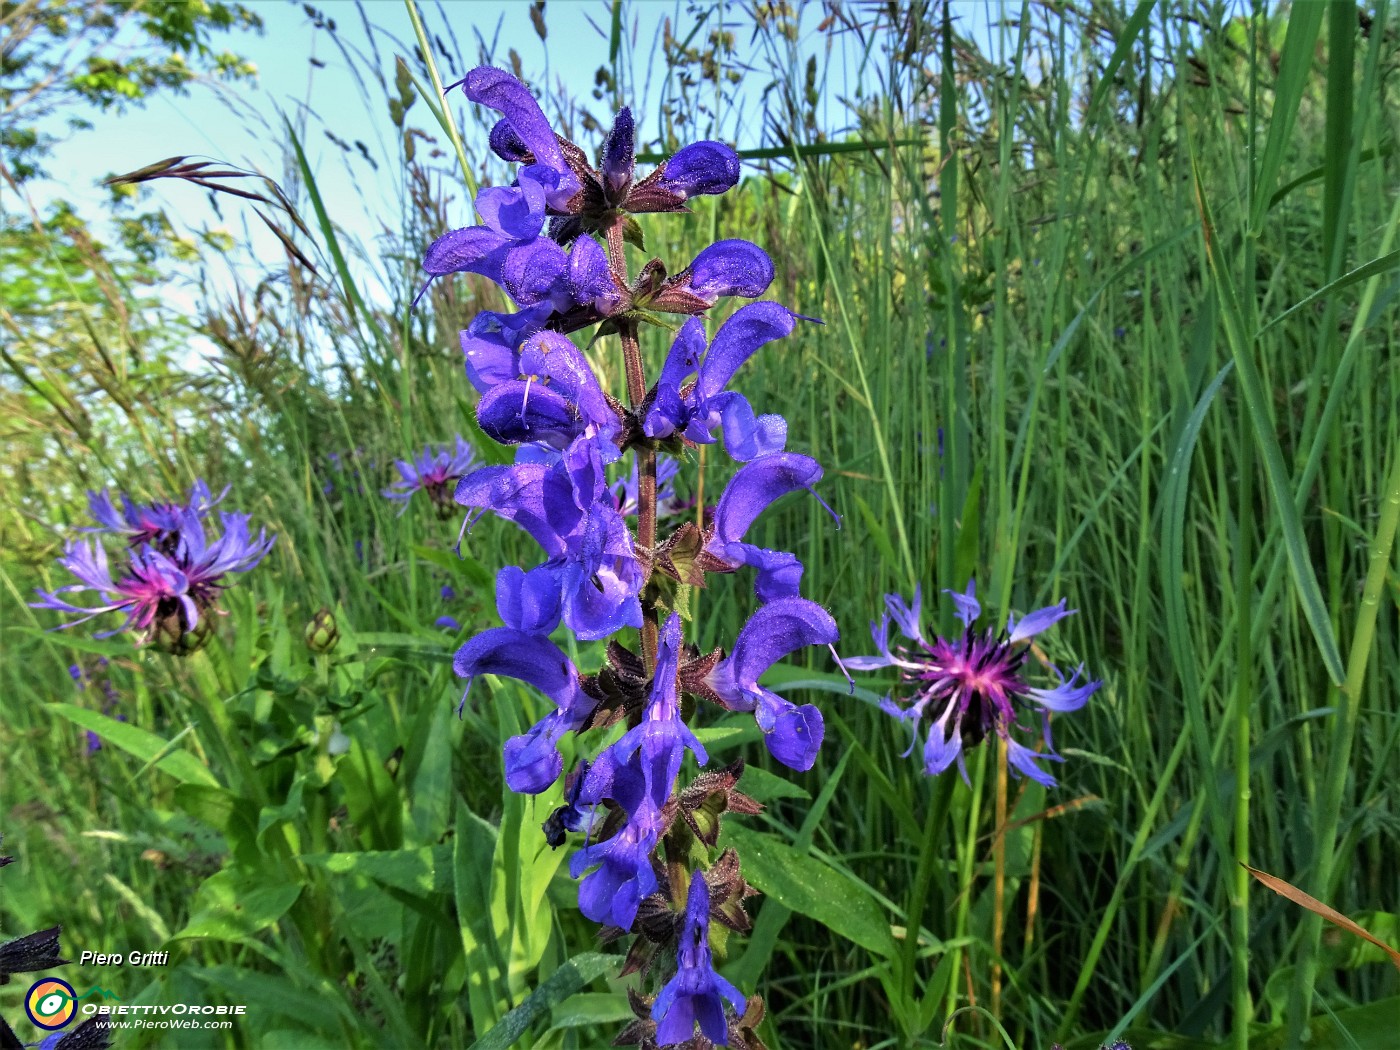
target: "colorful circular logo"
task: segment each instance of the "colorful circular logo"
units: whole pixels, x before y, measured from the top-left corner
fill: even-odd
[[[71,1022],[76,1012],[76,994],[72,986],[63,980],[55,978],[45,978],[32,985],[25,998],[25,1007],[29,1018],[36,1026],[49,1031],[61,1029]]]

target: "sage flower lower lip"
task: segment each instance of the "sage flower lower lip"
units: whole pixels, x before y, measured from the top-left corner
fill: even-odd
[[[844,663],[853,670],[898,667],[904,682],[912,688],[909,707],[901,707],[888,697],[880,705],[885,712],[910,724],[914,737],[909,750],[916,746],[920,722],[930,720],[923,751],[925,773],[936,776],[956,762],[966,781],[965,751],[994,733],[1004,741],[1012,769],[1048,787],[1056,786],[1054,778],[1036,764],[1039,760],[1063,761],[1052,749],[1049,712],[1070,712],[1082,707],[1102,683],[1085,679],[1082,665],[1067,679],[1053,663],[1046,666],[1059,682],[1054,688],[1034,688],[1023,676],[1029,640],[1073,612],[1064,603],[1039,609],[1019,621],[1011,616],[1004,631],[974,633],[973,624],[982,614],[972,580],[964,594],[948,590],[965,629],[960,637],[925,639],[920,626],[921,592],[916,588],[912,606],[897,595],[886,595],[886,613],[870,627],[879,652],[875,656],[847,658]],[[1012,729],[1025,729],[1017,723],[1018,706],[1032,708],[1040,715],[1041,733],[1047,752],[1041,753],[1011,737]],[[888,637],[891,620],[912,646],[890,647]]]

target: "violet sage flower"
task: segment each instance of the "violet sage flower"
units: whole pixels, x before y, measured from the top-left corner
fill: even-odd
[[[1084,667],[1077,668],[1067,680],[1055,665],[1047,665],[1059,682],[1053,688],[1033,688],[1022,675],[1031,639],[1075,611],[1065,609],[1065,602],[1038,610],[1018,621],[1012,616],[1001,634],[988,629],[978,634],[972,629],[982,610],[971,580],[965,593],[948,590],[965,631],[956,639],[925,638],[920,626],[921,594],[916,587],[912,606],[896,595],[886,595],[886,613],[870,626],[878,651],[877,656],[846,658],[846,667],[857,670],[897,667],[904,683],[913,689],[909,707],[901,707],[887,697],[881,706],[885,712],[909,724],[914,737],[910,751],[917,745],[920,722],[929,719],[923,752],[924,772],[937,776],[956,762],[966,781],[965,751],[995,733],[1006,743],[1009,764],[1016,771],[1048,787],[1056,786],[1054,778],[1036,764],[1040,760],[1063,761],[1051,750],[1050,713],[1070,712],[1081,708],[1102,683],[1084,678]],[[1041,733],[1047,752],[1041,753],[1011,737],[1012,729],[1026,729],[1017,721],[1019,704],[1040,715]],[[890,647],[888,638],[891,619],[912,646]]]
[[[692,1040],[698,1023],[702,1035],[714,1045],[728,1045],[729,1025],[725,1017],[724,1006],[727,1002],[737,1014],[745,1011],[746,1001],[744,994],[714,970],[709,941],[710,901],[709,889],[701,871],[692,874],[685,912],[685,923],[677,954],[677,972],[660,991],[652,1007],[652,1018],[657,1024],[655,1040],[659,1046],[668,1046]]]
[[[486,510],[519,526],[539,544],[544,560],[532,566],[504,566],[495,579],[500,623],[462,644],[453,665],[468,687],[482,673],[515,678],[550,700],[542,718],[503,745],[505,780],[510,790],[536,795],[556,790],[568,750],[582,753],[541,831],[552,848],[581,833],[583,840],[569,860],[582,914],[604,925],[604,940],[634,934],[622,972],[647,971],[661,953],[675,951],[676,972],[654,999],[629,992],[635,1019],[619,1039],[649,1046],[687,1042],[762,1047],[754,1030],[765,1014],[760,997],[746,998],[713,971],[709,916],[737,933],[751,929],[742,901],[756,891],[742,879],[737,851],[728,848],[712,863],[724,815],[755,814],[762,807],[737,788],[744,762],[682,781],[686,751],[703,767],[709,754],[685,717],[695,699],[753,716],[773,757],[796,770],[812,769],[825,732],[821,714],[813,704],[797,705],[760,683],[769,667],[807,645],[835,643],[837,627],[825,609],[798,596],[803,567],[794,553],[762,548],[749,537],[758,515],[789,492],[814,492],[823,470],[811,457],[785,451],[788,423],[777,413],[761,414],[730,383],[744,363],[764,345],[790,334],[801,316],[773,301],[742,306],[708,340],[701,316],[725,297],[763,296],[776,276],[773,261],[759,246],[738,238],[711,243],[678,270],[653,257],[630,276],[625,244],[644,250],[636,213],[685,211],[690,196],[723,193],[739,179],[738,155],[722,143],[704,142],[685,147],[647,176],[635,175],[636,126],[630,110],[621,110],[593,163],[580,147],[555,134],[527,87],[507,72],[482,67],[460,82],[469,98],[501,114],[489,136],[493,153],[517,167],[511,184],[481,190],[474,204],[482,225],[446,233],[428,249],[423,266],[432,279],[461,271],[483,275],[506,291],[516,310],[480,313],[461,334],[466,376],[478,393],[477,420],[484,435],[515,450],[514,463],[479,467],[458,481],[453,500],[469,511],[463,532]],[[684,586],[703,586],[706,573],[750,570],[761,606],[742,627],[731,649],[702,652],[683,638]],[[680,507],[674,494],[688,449],[721,439],[726,457],[742,464],[714,506],[658,535],[658,521]],[[649,380],[638,332],[662,313],[687,314],[660,371]],[[583,675],[550,635],[563,629],[579,642],[608,642],[597,672]],[[609,391],[616,368],[600,363],[599,336],[619,339],[625,383]],[[621,731],[614,743],[587,751],[590,732],[615,726]],[[587,344],[568,337],[596,324],[603,326]],[[697,864],[688,895],[682,902],[686,868]]]

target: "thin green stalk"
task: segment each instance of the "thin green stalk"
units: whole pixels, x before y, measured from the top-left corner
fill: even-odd
[[[933,878],[941,855],[952,797],[957,785],[957,778],[951,774],[933,778],[932,790],[911,893],[906,908],[906,929],[901,960],[901,973],[904,995],[904,1009],[899,1016],[908,1017],[914,1014],[917,951],[927,899],[932,891]]]
[[[477,192],[477,187],[455,119],[446,103],[445,92],[435,61],[433,48],[428,40],[415,0],[404,0],[419,48],[428,71],[435,94],[434,100],[427,100],[431,104],[436,101],[435,114],[446,131],[452,144],[470,193],[474,197]]]
[[[1400,441],[1390,448],[1391,467],[1375,535],[1369,546],[1369,564],[1348,659],[1347,672],[1335,718],[1323,794],[1314,825],[1316,829],[1315,860],[1309,887],[1310,894],[1326,904],[1331,895],[1342,797],[1352,765],[1352,750],[1361,709],[1362,690],[1367,665],[1375,640],[1376,623],[1400,516]],[[1307,1019],[1318,969],[1318,949],[1323,928],[1322,917],[1310,912],[1304,919],[1303,939],[1288,1005],[1289,1045],[1297,1045]]]

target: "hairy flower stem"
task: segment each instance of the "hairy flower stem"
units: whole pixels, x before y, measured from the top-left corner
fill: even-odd
[[[649,555],[656,545],[656,525],[657,459],[654,447],[638,448],[638,513],[637,546]],[[629,398],[633,411],[637,410],[645,399],[647,386],[638,337],[638,322],[629,316],[619,319],[619,334],[622,342]],[[655,604],[644,600],[641,639],[642,658],[648,674],[654,668],[659,638],[659,614]],[[621,214],[607,228],[606,238],[609,261],[615,273],[627,276],[623,230],[627,216]]]

